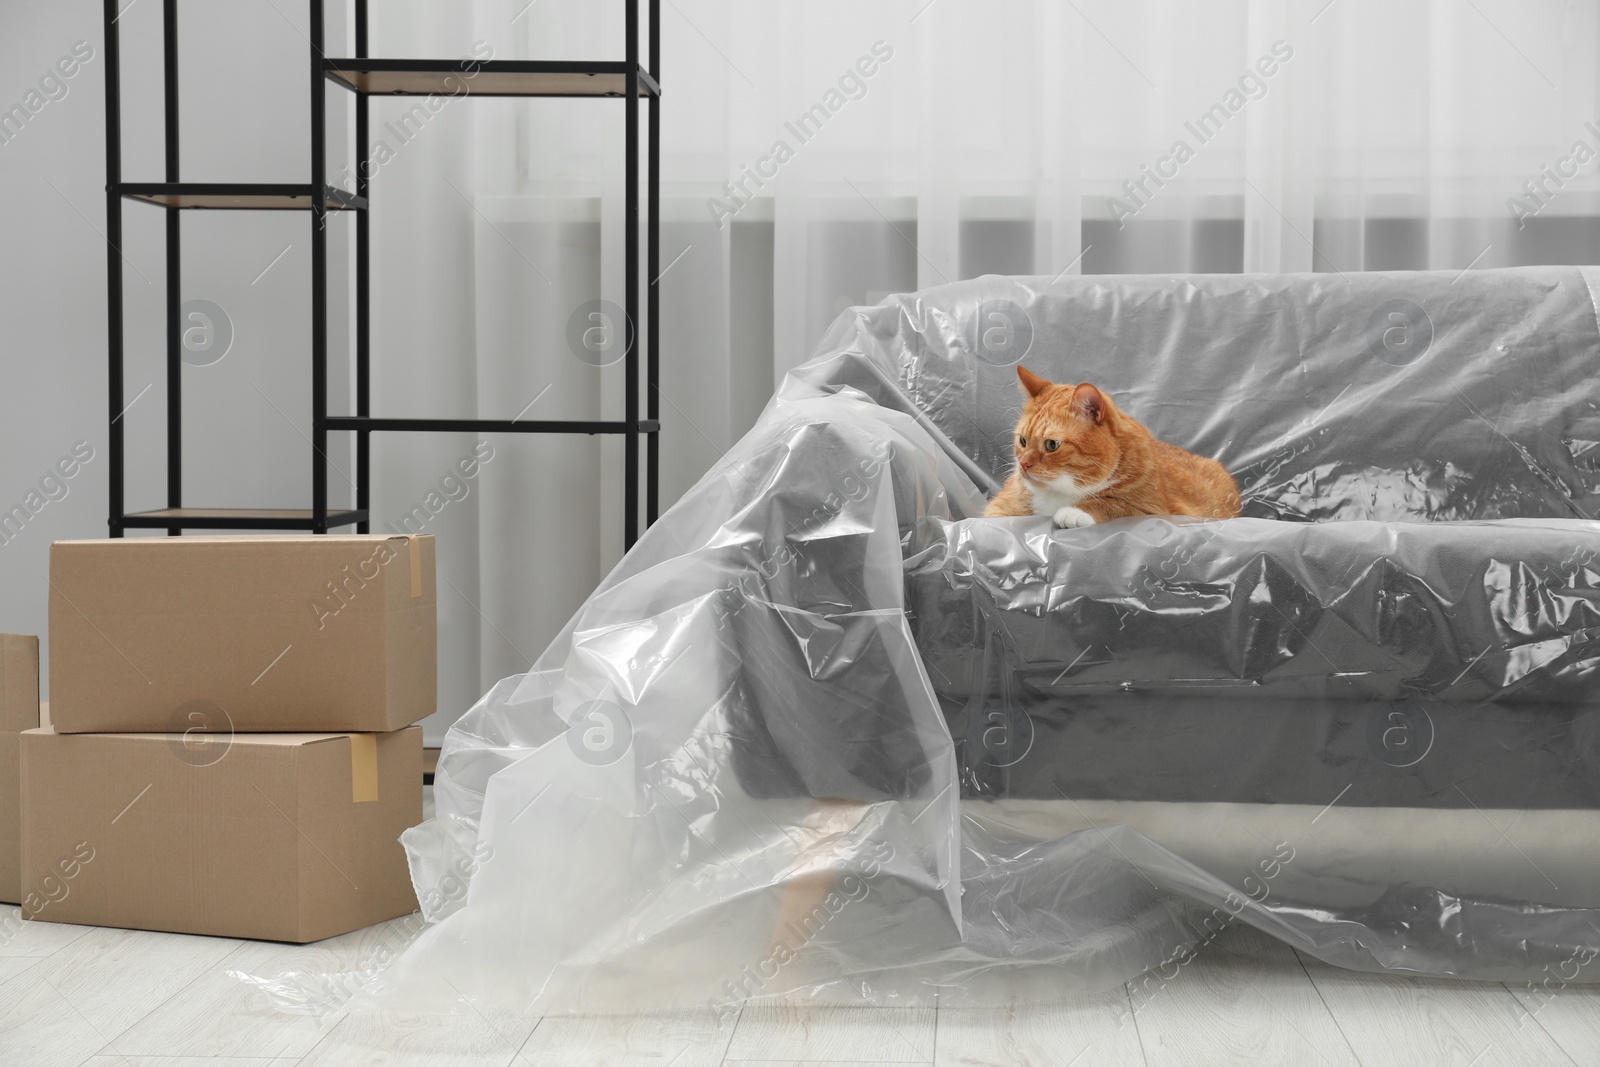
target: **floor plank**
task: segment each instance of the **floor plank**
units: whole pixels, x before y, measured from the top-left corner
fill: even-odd
[[[663,1067],[720,1067],[734,1029],[734,1017],[719,1021],[711,1011],[674,1013],[647,1013],[611,1016],[551,1016],[540,1021],[514,1061],[517,1067]]]
[[[1166,970],[1164,980],[1160,968],[1128,984],[1132,1017],[1149,1067],[1230,1063],[1298,1064],[1307,1067],[1341,1067],[1359,1062],[1289,946],[1241,924],[1225,930],[1211,942],[1197,947],[1192,962]]]
[[[817,1008],[777,1005],[746,1008],[741,1014],[727,1053],[728,1060],[812,1060],[830,1062],[868,1061],[928,1063],[933,1060],[935,1040],[935,1010],[930,1008],[824,1007]]]
[[[1526,1023],[1520,1002],[1500,984],[1361,973],[1337,968],[1302,955],[1307,972],[1365,1067],[1416,1067],[1419,1063],[1478,1067],[1571,1065],[1572,1061],[1541,1026]],[[1593,1048],[1577,1062],[1585,1067],[1598,1061]]]
[[[88,933],[92,927],[35,920],[22,920],[19,907],[0,904],[0,957],[48,956]]]
[[[117,1051],[125,1055],[148,1055],[301,1057],[310,1052],[344,1017],[338,1010],[322,1015],[283,1013],[264,992],[229,975],[229,970],[269,978],[288,973],[334,974],[369,966],[379,951],[393,945],[395,923],[386,923],[307,946],[250,941],[199,976],[192,984],[163,1003],[119,1039]]]
[[[907,1067],[904,1061],[879,1061],[781,1060],[724,1060],[721,1067]]]
[[[1144,1060],[1125,991],[1120,987],[1113,992],[1040,1005],[1019,1005],[1003,1008],[940,1008],[937,1015],[937,1040],[934,1067],[1063,1067],[1074,1062],[1084,1067],[1142,1067]]]
[[[220,1059],[204,1057],[128,1057],[117,1055],[97,1055],[83,1062],[82,1067],[295,1067],[300,1061],[294,1058],[259,1058],[253,1057]]]
[[[0,957],[0,985],[36,966],[44,957],[18,956],[16,957]]]
[[[114,1044],[121,1034],[204,971],[234,951],[241,942],[224,939],[110,929],[93,929],[0,987],[0,999],[23,987],[47,986],[61,1002],[56,1008],[79,1018],[101,1038],[100,1046]]]
[[[99,1032],[47,982],[28,982],[26,973],[0,987],[0,1001],[5,1007],[0,1013],[0,1064],[25,1064],[29,1067],[75,1067],[107,1045],[108,1036]]]
[[[1523,1008],[1516,1019],[1519,1031],[1535,1025],[1550,1036],[1576,1064],[1600,1063],[1600,986],[1572,984],[1533,992],[1524,987],[1508,986],[1509,990]]]
[[[326,1035],[300,1062],[301,1067],[411,1067],[504,1067],[512,1063],[538,1019],[514,1017],[500,1013],[481,1014],[425,1015],[366,1012],[348,1015],[341,1024]]]

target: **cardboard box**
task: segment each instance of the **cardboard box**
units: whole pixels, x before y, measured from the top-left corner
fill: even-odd
[[[315,941],[409,913],[417,908],[399,835],[422,820],[422,730],[414,727],[389,734],[268,734],[199,737],[167,734],[58,734],[44,727],[21,734],[23,802],[23,916],[33,920],[298,942]]]
[[[436,710],[437,660],[434,539],[430,536],[193,536],[56,542],[51,549],[49,618],[51,711],[57,732],[389,732],[416,722]]]
[[[20,797],[19,741],[21,732],[39,727],[41,708],[39,698],[39,639],[34,636],[0,634],[0,903],[20,902]]]

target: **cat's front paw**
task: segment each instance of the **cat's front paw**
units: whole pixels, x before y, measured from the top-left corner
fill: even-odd
[[[1079,528],[1093,525],[1095,521],[1093,517],[1083,509],[1072,506],[1066,506],[1057,510],[1053,517],[1053,521],[1056,526],[1062,528]]]

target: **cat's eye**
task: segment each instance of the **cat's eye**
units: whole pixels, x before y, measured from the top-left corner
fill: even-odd
[[[1026,447],[1027,443],[1026,437],[1019,435],[1017,442],[1020,447]]]
[[[1047,439],[1044,444],[1045,451],[1053,453],[1060,447],[1060,443],[1053,439]]]

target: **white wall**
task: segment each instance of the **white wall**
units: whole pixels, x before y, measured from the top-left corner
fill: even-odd
[[[4,0],[0,14],[0,108],[17,103],[76,41],[90,41],[95,55],[68,84],[67,96],[47,104],[15,137],[0,146],[0,440],[0,508],[21,501],[42,474],[79,439],[92,445],[96,457],[69,483],[66,498],[48,503],[19,534],[0,547],[0,630],[45,634],[48,546],[53,539],[104,536],[107,504],[104,189],[103,57],[99,6],[86,3],[41,4]],[[149,287],[130,269],[140,299],[130,300],[129,321],[135,331],[152,323],[142,304],[156,301],[162,263],[140,226],[128,227],[131,261],[153,281]],[[150,137],[148,125],[128,131],[134,141]],[[159,416],[159,399],[147,395],[134,410],[146,404]],[[130,351],[141,363],[150,346]]]

